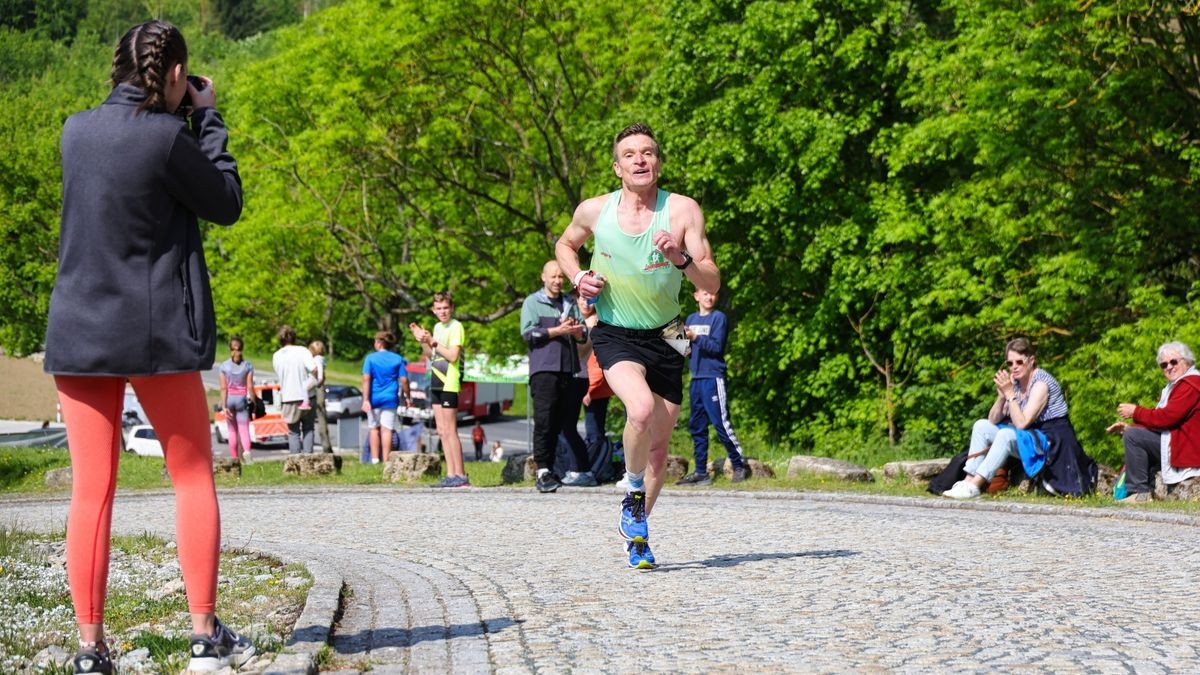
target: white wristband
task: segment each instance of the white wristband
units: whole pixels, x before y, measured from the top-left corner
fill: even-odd
[[[586,275],[591,273],[591,270],[586,270],[580,269],[572,279],[573,287],[578,288],[581,278]]]

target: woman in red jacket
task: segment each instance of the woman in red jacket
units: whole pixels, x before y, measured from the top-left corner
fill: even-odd
[[[1158,348],[1158,363],[1168,383],[1162,391],[1157,407],[1151,409],[1128,403],[1118,404],[1117,411],[1120,417],[1134,420],[1132,424],[1118,422],[1106,429],[1111,433],[1122,433],[1125,451],[1127,496],[1122,502],[1131,503],[1151,501],[1154,471],[1161,469],[1164,484],[1170,489],[1172,485],[1200,475],[1200,372],[1194,367],[1195,359],[1190,347],[1180,342],[1169,342]]]

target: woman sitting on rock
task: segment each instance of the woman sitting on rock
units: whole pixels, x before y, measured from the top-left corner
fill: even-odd
[[[1200,372],[1195,367],[1194,353],[1183,342],[1169,342],[1158,348],[1157,361],[1167,381],[1156,407],[1152,409],[1129,403],[1119,403],[1117,410],[1119,417],[1133,420],[1133,425],[1120,421],[1107,428],[1108,433],[1121,433],[1125,452],[1127,496],[1120,502],[1133,503],[1151,501],[1154,472],[1161,467],[1163,481],[1168,488],[1190,478],[1200,476],[1200,393]]]
[[[1010,457],[1019,457],[1027,475],[1041,479],[1043,488],[1052,494],[1080,495],[1092,491],[1096,478],[1096,465],[1082,450],[1068,416],[1068,407],[1057,380],[1046,371],[1037,367],[1036,351],[1029,339],[1017,338],[1006,344],[1006,369],[999,369],[992,377],[998,394],[986,418],[974,423],[965,471],[967,476],[942,495],[964,500],[978,497],[986,488],[996,473]]]

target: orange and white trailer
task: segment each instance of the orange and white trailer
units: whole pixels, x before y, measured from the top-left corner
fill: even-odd
[[[254,384],[255,394],[264,404],[265,415],[252,418],[249,424],[251,445],[258,446],[282,444],[287,442],[287,426],[282,417],[279,396],[279,385],[276,383]],[[214,431],[219,442],[228,443],[228,436],[225,411],[218,404],[215,408],[214,421]]]

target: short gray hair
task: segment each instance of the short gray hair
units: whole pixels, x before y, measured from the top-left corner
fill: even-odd
[[[1164,344],[1159,347],[1157,353],[1157,358],[1161,360],[1165,352],[1173,352],[1191,365],[1195,365],[1195,358],[1191,349],[1185,344],[1179,341],[1172,341]]]

